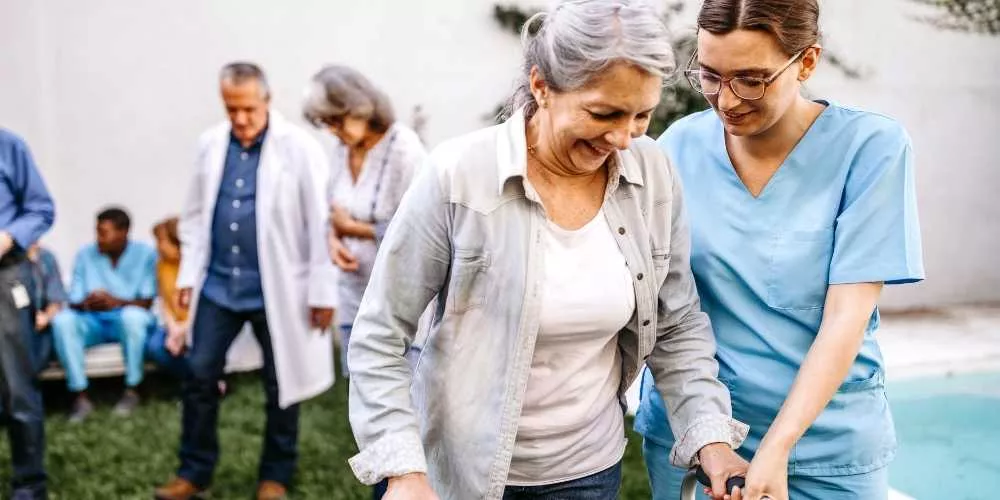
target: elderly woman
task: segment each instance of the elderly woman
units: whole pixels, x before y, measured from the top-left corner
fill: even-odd
[[[689,468],[698,461],[713,479],[715,498],[722,498],[726,478],[744,473],[747,465],[733,450],[743,441],[747,427],[731,418],[729,394],[718,379],[713,336],[707,316],[700,310],[689,263],[689,239],[681,193],[674,169],[656,144],[643,136],[675,61],[665,28],[653,8],[633,0],[567,1],[529,20],[524,31],[524,72],[505,123],[443,143],[434,151],[400,207],[384,241],[355,324],[350,353],[350,419],[361,452],[349,461],[357,477],[367,484],[389,477],[388,499],[611,499],[617,496],[626,441],[624,428],[625,392],[646,362],[669,408],[677,439],[671,454],[673,464]],[[436,297],[436,307],[413,370],[405,358],[424,308]]]
[[[332,171],[328,196],[331,206],[331,229],[329,241],[331,257],[340,270],[338,319],[342,338],[341,367],[344,377],[348,376],[346,361],[352,326],[374,264],[378,244],[412,179],[414,171],[426,159],[426,151],[416,133],[396,120],[388,97],[359,72],[347,66],[333,65],[322,69],[313,77],[311,89],[304,105],[304,115],[308,121],[330,132],[340,140],[332,157]]]

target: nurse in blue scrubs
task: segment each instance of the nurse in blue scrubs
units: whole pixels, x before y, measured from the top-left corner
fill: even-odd
[[[913,157],[909,135],[894,119],[824,100],[814,101],[802,96],[802,86],[820,62],[817,0],[706,0],[699,14],[698,50],[686,74],[692,85],[703,93],[713,108],[678,121],[659,140],[682,177],[692,233],[692,266],[703,307],[713,321],[721,378],[731,390],[734,418],[750,424],[750,435],[739,452],[752,461],[745,488],[734,499],[885,499],[888,493],[887,468],[896,451],[896,438],[884,387],[884,364],[875,336],[880,322],[876,303],[884,285],[913,283],[924,278],[915,194]],[[675,438],[669,427],[670,413],[646,372],[635,428],[644,436],[644,452],[656,500],[676,500],[683,470],[669,465],[668,455]]]

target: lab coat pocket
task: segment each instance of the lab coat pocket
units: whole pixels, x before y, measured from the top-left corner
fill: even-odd
[[[832,256],[834,235],[833,227],[816,230],[783,230],[770,233],[771,246],[767,286],[767,304],[774,309],[793,310],[803,310],[818,309],[823,307],[828,286],[830,261]]]
[[[460,314],[473,309],[481,307],[486,303],[489,260],[489,255],[481,251],[461,249],[456,249],[453,259],[451,268],[448,297],[448,311],[454,314]]]

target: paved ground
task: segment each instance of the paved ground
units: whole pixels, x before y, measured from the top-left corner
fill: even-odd
[[[990,307],[968,307],[884,315],[879,339],[887,365],[888,394],[894,415],[900,444],[899,453],[890,471],[893,490],[890,500],[958,500],[996,498],[1000,489],[1000,306]],[[634,386],[629,393],[630,407],[634,409],[638,399],[638,387]]]

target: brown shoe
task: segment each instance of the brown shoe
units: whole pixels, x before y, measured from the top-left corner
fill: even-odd
[[[275,481],[264,481],[259,484],[256,496],[257,500],[287,500],[287,490],[285,486]]]
[[[187,480],[179,477],[175,477],[165,485],[155,490],[154,497],[157,500],[192,500],[204,498],[205,490],[199,487]]]

